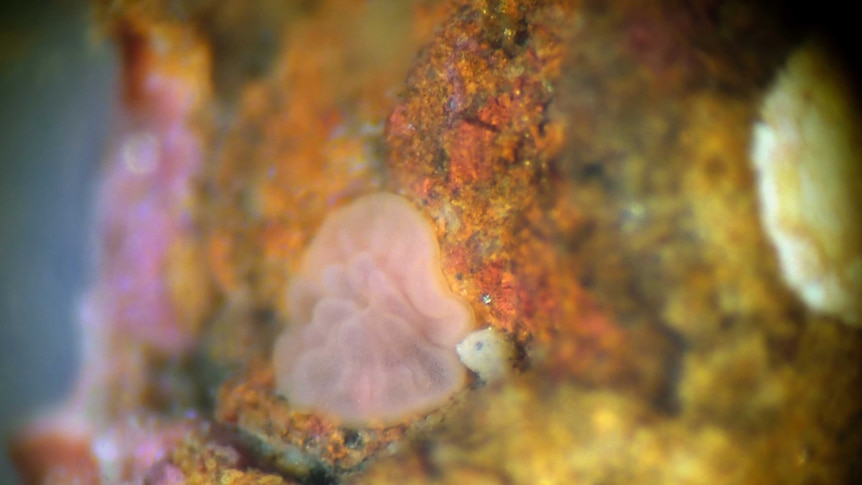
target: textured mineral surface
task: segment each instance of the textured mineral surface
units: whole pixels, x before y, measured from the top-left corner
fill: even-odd
[[[583,2],[571,0],[189,1],[97,1],[98,26],[117,43],[124,63],[123,97],[128,124],[115,135],[102,180],[99,278],[85,295],[81,317],[88,354],[76,392],[58,411],[37,419],[13,441],[13,455],[28,482],[173,483],[700,484],[853,483],[862,472],[862,329],[806,303],[785,281],[778,255],[761,217],[757,174],[749,153],[763,98],[807,33],[789,17],[749,2]],[[272,346],[291,318],[288,283],[299,270],[305,250],[328,213],[376,191],[398,194],[427,218],[440,245],[440,266],[449,289],[472,308],[478,330],[489,329],[500,357],[471,374],[464,388],[434,411],[396,423],[349,425],[310,409],[296,408],[276,391]],[[479,353],[485,339],[468,340]]]

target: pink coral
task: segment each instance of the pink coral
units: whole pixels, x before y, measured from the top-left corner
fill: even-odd
[[[465,371],[453,348],[473,326],[472,311],[448,289],[440,267],[439,248],[431,226],[413,206],[401,197],[382,193],[364,197],[330,215],[308,247],[300,268],[290,281],[289,298],[291,313],[290,326],[278,340],[274,353],[277,391],[288,398],[292,406],[317,410],[347,422],[360,424],[375,421],[390,423],[439,406],[463,385]]]

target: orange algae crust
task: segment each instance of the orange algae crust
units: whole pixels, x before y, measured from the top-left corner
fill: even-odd
[[[760,227],[747,143],[759,96],[790,46],[765,12],[746,2],[691,7],[685,2],[599,4],[573,1],[251,2],[127,2],[96,2],[122,40],[128,102],[140,99],[134,80],[163,68],[201,89],[193,121],[207,151],[192,210],[199,230],[170,249],[166,277],[183,322],[197,338],[194,354],[180,359],[153,359],[134,346],[124,346],[126,366],[101,399],[118,409],[142,407],[162,416],[193,406],[216,431],[193,431],[153,468],[148,478],[159,483],[400,483],[844,483],[862,467],[861,390],[862,334],[809,310],[782,285],[772,250]],[[308,411],[299,412],[275,393],[270,352],[290,312],[285,289],[315,231],[331,210],[379,190],[409,199],[435,227],[447,285],[471,306],[480,328],[491,326],[515,347],[512,378],[485,386],[475,378],[448,404],[426,416],[392,425],[347,426]],[[190,47],[213,64],[193,74],[180,53]]]
[[[405,432],[403,427],[370,426],[360,429],[342,427],[330,420],[304,412],[293,411],[287,402],[275,394],[273,389],[274,381],[271,366],[266,366],[251,370],[240,379],[230,380],[221,388],[218,398],[219,404],[215,416],[219,422],[235,426],[243,433],[252,438],[258,455],[279,469],[284,470],[295,476],[305,476],[318,470],[335,475],[353,470],[368,458],[381,453],[391,444],[403,439]]]
[[[630,336],[616,324],[614,316],[580,283],[579,262],[565,244],[566,239],[589,230],[590,220],[564,196],[573,188],[556,163],[564,146],[564,121],[550,111],[566,57],[566,44],[578,15],[576,2],[464,2],[457,14],[449,17],[408,74],[403,101],[395,107],[386,124],[388,185],[414,194],[434,219],[440,231],[443,263],[453,289],[472,303],[479,326],[490,326],[506,334],[517,346],[516,367],[526,367],[529,352],[537,351],[532,357],[550,360],[551,374],[589,381],[639,382],[647,393],[661,392],[652,371],[662,367],[662,362],[651,363],[649,375],[641,375],[634,364]],[[640,342],[647,346],[663,347],[663,336],[637,330]],[[659,354],[654,352],[645,356],[648,361]]]
[[[171,483],[167,480],[172,477],[182,480],[178,483],[201,485],[216,483],[234,485],[291,485],[299,482],[287,479],[277,474],[265,471],[257,467],[257,460],[247,450],[241,449],[220,437],[218,431],[193,433],[174,449],[169,458],[151,473],[152,483]],[[229,434],[223,430],[220,434]]]

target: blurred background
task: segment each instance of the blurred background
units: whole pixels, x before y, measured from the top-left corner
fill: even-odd
[[[35,412],[61,399],[71,388],[79,360],[78,331],[75,325],[76,302],[87,278],[91,197],[112,113],[117,69],[110,43],[91,34],[88,2],[7,0],[0,15],[0,429],[5,451],[0,453],[0,483],[17,483],[5,450],[8,434]]]

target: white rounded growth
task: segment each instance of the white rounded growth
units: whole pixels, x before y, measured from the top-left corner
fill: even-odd
[[[784,279],[809,307],[838,317],[849,323],[862,324],[862,193],[862,133],[850,84],[817,44],[808,44],[795,52],[767,95],[762,106],[762,122],[755,125],[752,157],[758,176],[761,216],[767,232],[776,248]]]
[[[289,286],[290,324],[276,342],[273,359],[277,392],[286,397],[294,408],[319,411],[349,424],[392,423],[439,406],[464,385],[465,371],[455,352],[455,346],[473,326],[472,311],[450,291],[441,272],[438,243],[429,222],[406,200],[395,195],[382,193],[364,197],[332,213],[324,222],[307,249],[298,272],[292,276]]]
[[[511,361],[514,352],[511,345],[501,333],[491,327],[470,333],[456,348],[458,354],[463,364],[478,375],[481,380],[487,383],[497,382],[507,377],[511,369]]]

